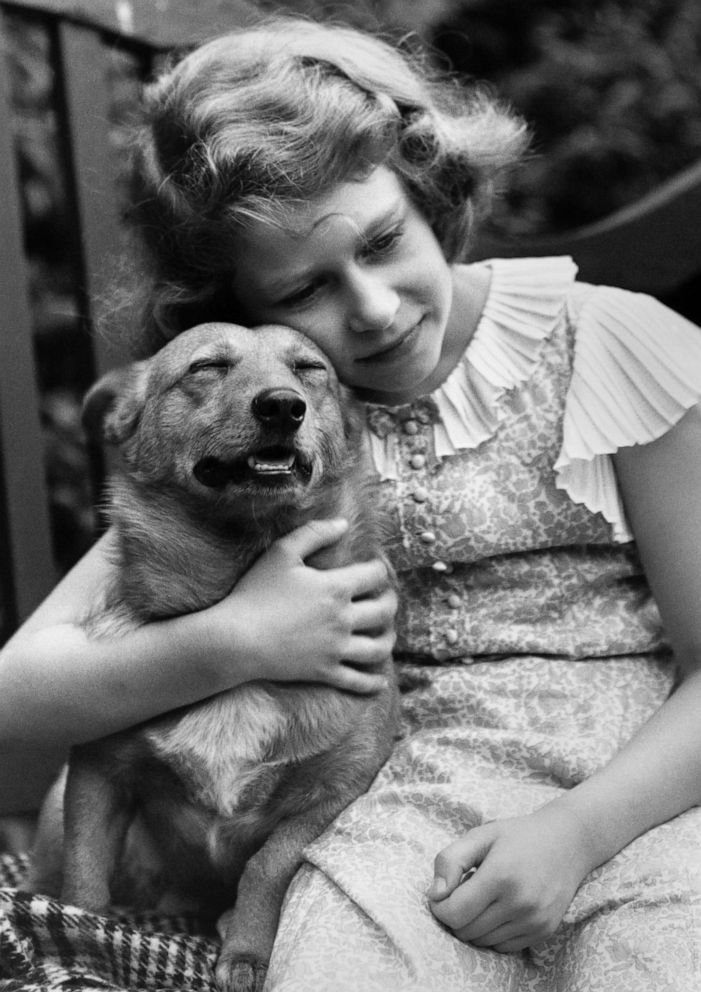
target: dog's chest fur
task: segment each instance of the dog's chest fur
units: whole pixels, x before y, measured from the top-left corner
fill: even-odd
[[[221,694],[182,713],[149,723],[140,733],[156,757],[177,771],[187,790],[191,800],[220,816],[231,818],[263,807],[288,769],[332,747],[347,735],[357,714],[352,700],[342,699],[336,691],[319,686],[285,687],[260,681]]]
[[[174,770],[185,787],[187,802],[203,807],[216,817],[256,819],[256,810],[262,815],[273,793],[279,805],[279,783],[294,767],[342,742],[368,711],[369,701],[317,684],[272,683],[261,681],[243,685],[147,723],[136,732],[151,756],[145,767],[153,767],[153,758]],[[243,538],[238,531],[215,531],[201,525],[193,528],[187,509],[174,500],[164,513],[163,495],[154,501],[129,479],[120,479],[113,488],[112,509],[118,537],[119,579],[88,623],[91,633],[100,636],[158,618],[198,610],[219,600],[231,590],[245,570],[276,535],[261,533]],[[358,549],[344,540],[314,557],[326,568],[366,556],[375,546],[374,539]],[[360,520],[359,504],[335,507],[351,518],[350,534],[372,535],[371,520]],[[124,755],[130,752],[129,736],[124,739]],[[192,563],[209,562],[206,569]]]

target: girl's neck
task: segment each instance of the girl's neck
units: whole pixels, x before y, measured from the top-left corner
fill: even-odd
[[[434,391],[446,380],[461,360],[478,327],[489,292],[491,277],[491,269],[482,265],[454,265],[452,269],[453,279],[453,293],[450,313],[446,327],[440,359],[432,373],[416,387],[404,393],[400,392],[390,394],[366,393],[361,396],[364,401],[389,406],[399,406],[407,404]]]

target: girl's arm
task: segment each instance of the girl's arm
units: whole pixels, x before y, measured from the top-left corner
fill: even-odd
[[[620,488],[641,557],[681,671],[681,685],[606,767],[530,816],[492,822],[474,829],[438,854],[430,896],[432,912],[462,940],[503,951],[518,951],[553,934],[583,878],[645,831],[701,803],[701,498],[701,410],[696,406],[666,435],[647,445],[621,449],[614,457]],[[461,885],[463,873],[477,867],[476,873]]]
[[[111,568],[106,551],[111,537],[106,534],[56,588],[0,652],[0,748],[63,746],[99,737],[253,679],[321,681],[354,692],[374,692],[383,683],[372,667],[385,659],[393,644],[392,624],[396,603],[384,566],[379,560],[321,572],[304,564],[305,557],[337,540],[345,528],[344,521],[317,521],[287,535],[260,558],[226,598],[214,606],[187,616],[151,623],[111,639],[89,640],[80,622],[93,597],[107,584]]]

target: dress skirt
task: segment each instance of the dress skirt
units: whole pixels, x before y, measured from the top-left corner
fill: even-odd
[[[412,688],[404,694],[401,739],[368,794],[357,800],[307,852],[307,861],[288,892],[265,992],[568,992],[699,992],[701,988],[701,810],[696,808],[644,834],[585,879],[556,934],[540,945],[512,955],[462,944],[430,914],[425,894],[432,880],[434,857],[442,848],[477,824],[534,811],[608,762],[664,701],[673,688],[673,668],[668,658],[647,655],[578,661],[530,656],[442,666],[405,666]]]

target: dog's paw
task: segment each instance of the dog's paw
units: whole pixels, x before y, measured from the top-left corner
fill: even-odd
[[[262,992],[267,971],[267,964],[260,961],[250,956],[231,956],[221,955],[216,968],[216,974],[217,988],[222,992]]]

